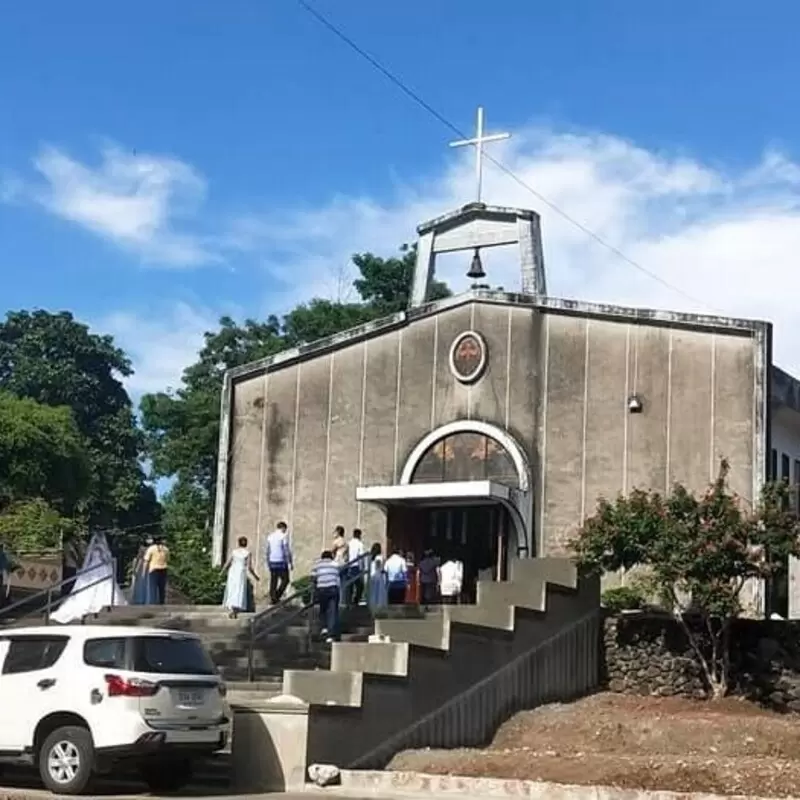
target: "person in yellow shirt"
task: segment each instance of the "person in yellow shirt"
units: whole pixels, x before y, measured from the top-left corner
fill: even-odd
[[[161,605],[165,604],[169,559],[169,550],[161,537],[156,537],[153,544],[149,546],[145,553],[144,558],[150,586],[150,602]]]

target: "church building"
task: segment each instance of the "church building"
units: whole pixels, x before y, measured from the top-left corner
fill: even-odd
[[[760,321],[594,304],[547,295],[539,216],[532,210],[472,204],[420,225],[413,293],[407,311],[227,372],[224,382],[213,556],[218,565],[239,536],[247,536],[262,562],[266,535],[281,519],[289,523],[298,576],[305,575],[338,526],[363,528],[365,542],[420,555],[429,547],[444,555],[456,547],[469,572],[505,579],[511,559],[561,554],[602,495],[610,498],[638,487],[668,491],[676,480],[701,491],[716,475],[723,456],[731,462],[730,487],[746,499],[755,499],[770,473],[800,482],[800,383],[771,364],[771,324]],[[439,254],[462,251],[476,285],[463,294],[429,303],[427,295]],[[482,287],[481,250],[515,244],[521,276],[517,294]],[[792,586],[774,610],[800,612]],[[763,592],[757,593],[761,613],[767,610]]]

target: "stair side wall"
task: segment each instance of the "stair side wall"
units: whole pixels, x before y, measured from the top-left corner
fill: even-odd
[[[578,591],[548,584],[546,612],[540,612],[517,608],[515,612],[515,631],[510,632],[454,623],[451,627],[449,649],[445,651],[414,646],[409,649],[407,677],[364,675],[362,685],[363,694],[360,707],[342,708],[312,706],[310,710],[308,750],[309,763],[332,763],[342,767],[352,767],[379,744],[395,739],[400,732],[411,729],[415,723],[435,712],[520,657],[553,638],[577,621],[599,613],[599,583],[594,577],[579,582]],[[598,684],[600,670],[590,665],[591,678],[579,682],[583,692]],[[384,750],[368,765],[374,769],[384,766],[394,753]],[[565,660],[559,667],[566,675],[576,670]],[[595,653],[597,645],[593,640],[586,646]]]

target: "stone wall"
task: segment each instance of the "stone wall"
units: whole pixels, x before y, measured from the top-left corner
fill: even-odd
[[[671,696],[677,695],[700,698],[706,696],[706,684],[700,664],[679,622],[670,616],[636,612],[606,617],[604,629],[604,679],[609,691],[629,694]],[[800,621],[737,620],[732,628],[731,647],[732,692],[766,704],[779,710],[800,712]]]

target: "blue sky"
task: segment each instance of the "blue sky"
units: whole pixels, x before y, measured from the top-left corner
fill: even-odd
[[[69,308],[100,331],[113,333],[133,356],[138,370],[129,387],[135,394],[174,385],[208,327],[224,312],[243,318],[283,310],[312,295],[347,296],[349,253],[369,249],[386,254],[413,237],[415,223],[472,199],[471,156],[446,147],[453,135],[291,0],[171,3],[142,0],[133,6],[90,0],[68,3],[7,3],[0,19],[0,254],[4,307]],[[800,5],[776,0],[761,6],[739,0],[647,4],[631,0],[479,3],[472,0],[407,0],[403,3],[309,0],[314,6],[460,128],[471,131],[477,104],[485,105],[490,130],[511,130],[513,138],[491,153],[562,209],[682,292],[672,292],[599,246],[501,173],[487,169],[486,200],[542,211],[549,285],[553,294],[680,308],[703,308],[775,320],[777,360],[796,370],[800,364],[793,297],[800,289],[794,263],[800,244],[796,85],[800,56],[795,44]],[[511,289],[519,281],[510,255],[498,254],[489,276]],[[442,273],[461,289],[462,265],[448,263]]]

